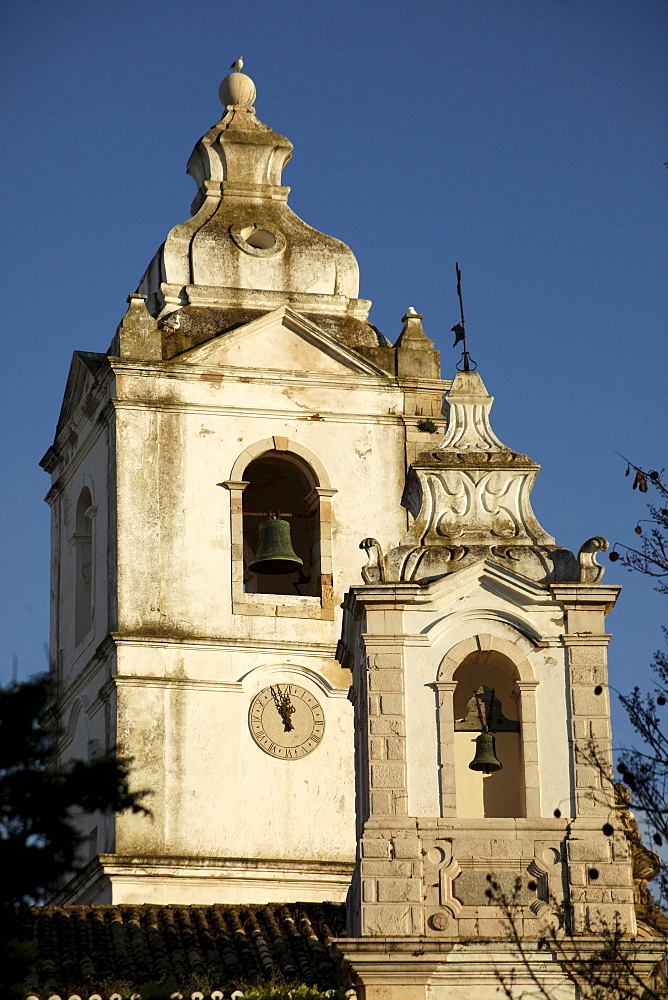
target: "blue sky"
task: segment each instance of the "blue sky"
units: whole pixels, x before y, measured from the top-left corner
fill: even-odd
[[[106,0],[4,0],[2,8],[2,80],[6,155],[1,165],[4,225],[2,266],[4,481],[1,519],[4,590],[0,682],[10,680],[14,658],[21,677],[45,666],[44,644],[48,636],[48,480],[37,464],[52,440],[72,350],[105,351],[144,268],[171,226],[187,218],[194,187],[183,171],[194,142],[219,118],[218,83],[240,53],[258,87],[257,116],[293,141],[296,150],[284,174],[293,209],[309,223],[348,242],[360,260],[361,295],[373,299],[371,320],[393,341],[409,304],[425,315],[425,328],[441,350],[444,378],[454,370],[450,328],[458,318],[453,261],[462,265],[469,346],[495,402],[492,425],[504,442],[542,463],[533,508],[546,529],[573,550],[594,533],[629,543],[643,502],[631,489],[616,451],[652,468],[666,464],[666,118],[668,5],[662,0],[415,0],[411,3],[235,0]],[[611,619],[611,681],[622,690],[643,681],[667,610],[648,582],[617,567],[609,566],[604,582],[623,582],[625,590]]]

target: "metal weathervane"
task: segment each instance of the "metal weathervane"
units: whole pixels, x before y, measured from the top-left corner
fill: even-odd
[[[451,328],[455,335],[454,348],[459,342],[463,343],[463,352],[460,361],[456,366],[458,371],[463,371],[467,372],[477,370],[477,363],[471,358],[467,349],[464,312],[461,285],[461,272],[457,261],[456,264],[457,291],[460,307],[460,322]]]

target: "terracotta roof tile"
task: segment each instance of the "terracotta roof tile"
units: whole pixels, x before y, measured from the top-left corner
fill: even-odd
[[[107,905],[35,907],[35,932],[39,948],[39,962],[30,984],[34,996],[47,997],[54,992],[64,996],[79,992],[88,996],[108,981],[125,980],[140,989],[142,983],[173,976],[177,982],[192,981],[200,977],[215,982],[215,988],[229,990],[242,983],[258,983],[275,978],[291,983],[304,982],[325,989],[336,987],[339,974],[327,950],[334,936],[345,936],[345,908],[342,904],[274,904],[251,906],[210,905],[206,906]]]

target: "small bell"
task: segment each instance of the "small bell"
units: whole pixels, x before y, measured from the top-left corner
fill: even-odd
[[[474,758],[468,767],[475,771],[479,771],[489,774],[502,769],[503,766],[496,756],[494,736],[485,729],[476,737],[476,749]]]
[[[303,560],[296,555],[292,546],[289,521],[281,518],[272,517],[260,523],[258,533],[258,547],[254,559],[250,562],[249,566],[255,573],[276,575],[289,573],[295,571],[303,565]]]

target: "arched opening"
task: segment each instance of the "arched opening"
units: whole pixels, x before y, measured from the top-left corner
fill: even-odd
[[[75,543],[75,610],[74,619],[75,645],[79,644],[86,636],[92,627],[93,607],[93,574],[92,570],[93,548],[93,524],[92,520],[94,512],[91,495],[88,487],[84,487],[80,493],[76,511],[74,545]]]
[[[520,725],[518,714],[516,676],[510,665],[500,656],[497,662],[487,653],[482,656],[475,654],[465,660],[454,672],[454,745],[457,816],[469,818],[488,817],[519,817],[525,815],[525,794]],[[483,724],[488,724],[490,733],[494,736],[496,758],[502,765],[501,769],[487,773],[469,768],[476,754],[476,739],[481,733]]]
[[[309,596],[320,596],[320,551],[319,520],[317,508],[310,501],[315,484],[313,475],[304,462],[285,452],[269,452],[255,459],[246,467],[242,478],[248,483],[243,492],[243,535],[244,593]],[[292,572],[281,574],[254,573],[250,565],[257,552],[259,525],[270,515],[277,515],[289,522],[293,550],[304,563]]]

